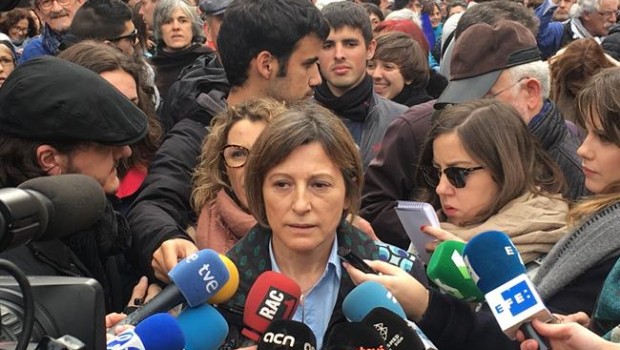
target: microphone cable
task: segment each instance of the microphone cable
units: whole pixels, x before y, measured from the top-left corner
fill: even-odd
[[[34,299],[32,289],[27,277],[22,270],[13,263],[7,260],[0,259],[0,270],[5,271],[14,277],[18,284],[23,297],[24,317],[22,329],[19,339],[17,343],[16,350],[26,350],[29,344],[34,325],[35,318],[34,313]]]

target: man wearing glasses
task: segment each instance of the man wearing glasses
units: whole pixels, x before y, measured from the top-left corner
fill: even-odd
[[[600,44],[611,28],[617,22],[618,8],[618,0],[577,0],[570,9],[570,20],[563,22],[555,22],[551,21],[559,1],[545,0],[542,5],[537,8],[535,12],[540,20],[540,25],[537,37],[538,45],[544,59],[552,56],[561,48],[567,45],[574,40],[582,38],[593,38]]]
[[[73,18],[78,9],[83,5],[85,0],[34,0],[33,5],[34,10],[41,20],[45,24],[40,35],[29,42],[24,49],[20,62],[24,62],[32,58],[47,55],[57,55],[61,42],[61,35],[70,28]]]
[[[76,13],[68,33],[80,41],[89,39],[103,42],[117,48],[125,54],[129,56],[133,55],[134,49],[138,42],[137,31],[132,21],[132,12],[129,6],[119,0],[109,0],[105,1],[90,1],[85,3]]]

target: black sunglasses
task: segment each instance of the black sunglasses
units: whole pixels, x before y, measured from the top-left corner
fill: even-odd
[[[454,167],[449,167],[442,170],[431,166],[427,166],[422,168],[422,173],[425,181],[432,187],[437,187],[440,181],[441,173],[445,174],[450,184],[456,188],[461,188],[465,187],[466,183],[465,178],[472,172],[478,170],[484,169],[484,166],[479,166],[470,168]]]
[[[121,36],[110,39],[108,40],[113,42],[118,41],[125,39],[127,39],[132,42],[135,43],[136,43],[138,35],[138,33],[137,29],[134,29],[131,33]]]

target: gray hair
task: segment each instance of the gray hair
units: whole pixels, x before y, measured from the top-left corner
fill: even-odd
[[[177,9],[181,9],[184,13],[192,21],[192,43],[202,43],[204,40],[204,34],[202,30],[202,21],[198,15],[196,9],[184,0],[160,0],[156,6],[153,17],[153,24],[155,40],[158,45],[163,45],[163,37],[161,27],[164,23],[172,17],[173,12]]]
[[[422,23],[419,14],[409,9],[405,8],[402,9],[393,11],[388,14],[385,18],[385,20],[399,20],[403,19],[412,21],[415,24],[420,28],[422,28]]]
[[[601,0],[577,0],[571,7],[569,12],[571,18],[578,18],[582,16],[584,12],[590,13],[591,12],[600,11],[601,5]]]
[[[541,98],[545,99],[549,97],[550,91],[550,71],[549,66],[547,62],[540,61],[536,61],[516,66],[509,68],[508,70],[514,83],[519,80],[526,77],[533,78],[539,81],[541,85],[542,90],[542,94]]]

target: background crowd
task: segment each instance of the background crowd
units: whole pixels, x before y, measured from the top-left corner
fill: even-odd
[[[105,216],[90,229],[47,242],[35,242],[0,253],[31,275],[92,276],[104,287],[107,312],[118,312],[147,290],[146,283],[162,286],[170,282],[168,272],[182,259],[205,247],[229,256],[245,276],[236,295],[221,308],[231,328],[225,347],[232,348],[253,345],[239,332],[243,324],[232,310],[242,308],[250,286],[261,272],[271,270],[285,274],[300,286],[304,302],[292,318],[310,326],[320,344],[343,318],[342,299],[359,283],[374,279],[387,287],[439,349],[537,349],[535,340],[510,340],[490,318],[490,311],[445,294],[425,278],[424,265],[408,272],[384,262],[370,262],[382,276],[365,274],[339,261],[336,251],[343,246],[370,260],[378,260],[380,247],[388,244],[416,254],[394,208],[401,199],[428,202],[435,207],[441,226],[420,228],[438,242],[449,240],[467,242],[483,231],[500,230],[508,235],[521,254],[529,274],[547,307],[567,321],[564,325],[533,324],[558,349],[616,349],[620,344],[620,304],[611,301],[620,288],[620,35],[618,0],[471,1],[449,0],[32,0],[0,13],[0,187],[14,187],[33,177],[78,173],[97,179],[108,197]]]

